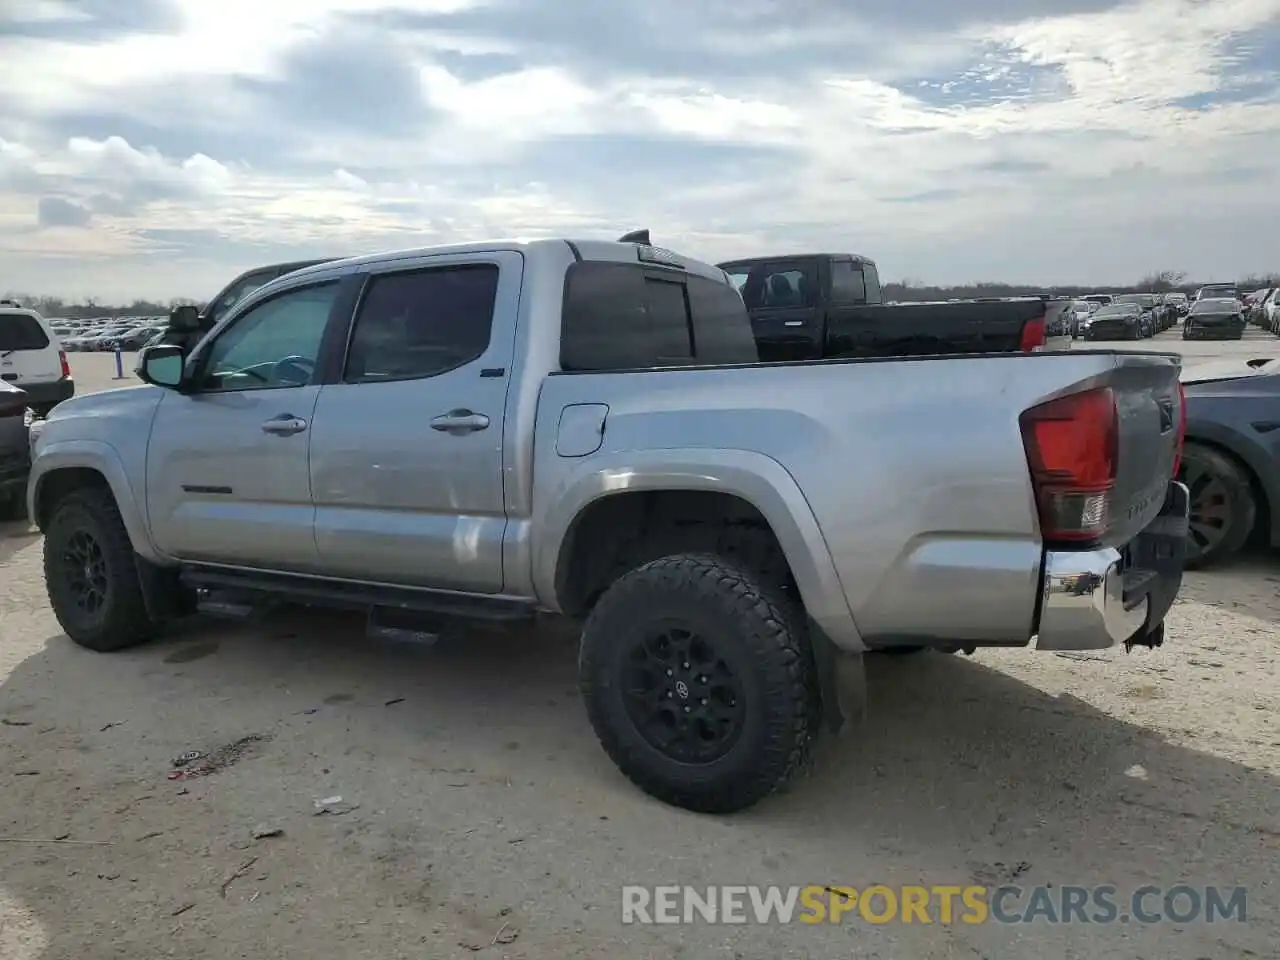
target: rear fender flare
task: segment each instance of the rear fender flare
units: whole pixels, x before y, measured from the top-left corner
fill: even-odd
[[[556,593],[556,576],[563,546],[577,518],[593,503],[607,496],[643,491],[701,491],[731,494],[753,505],[769,523],[785,555],[810,618],[827,634],[839,649],[860,653],[865,647],[853,619],[839,576],[816,518],[795,480],[777,460],[753,451],[674,448],[642,451],[630,450],[589,458],[555,490],[548,491],[550,502],[535,537],[533,581],[537,597],[554,609],[561,610]]]

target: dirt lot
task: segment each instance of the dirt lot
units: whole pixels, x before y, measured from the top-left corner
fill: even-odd
[[[146,648],[106,657],[76,649],[61,635],[44,599],[39,536],[14,526],[0,529],[0,959],[303,956],[329,958],[672,958],[930,960],[961,958],[1224,958],[1277,956],[1280,816],[1280,561],[1262,557],[1220,572],[1189,574],[1163,649],[1069,658],[1026,651],[873,660],[869,719],[843,740],[822,745],[813,772],[784,794],[732,819],[691,815],[651,802],[621,778],[595,743],[574,690],[574,637],[565,629],[491,636],[476,631],[430,649],[367,642],[358,620],[299,612],[250,628],[205,623]],[[1123,893],[1144,884],[1247,885],[1248,923],[1044,926],[891,925],[622,927],[622,884],[1115,884]],[[117,387],[109,356],[72,356],[82,390]],[[209,775],[173,781],[171,759],[191,749],[213,755]],[[1194,345],[1198,354],[1277,351],[1276,340]],[[336,796],[343,805],[316,816],[315,800]],[[254,840],[255,828],[282,834]]]

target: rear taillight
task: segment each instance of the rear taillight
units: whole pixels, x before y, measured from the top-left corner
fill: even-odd
[[[1101,538],[1110,524],[1111,502],[1116,477],[1119,425],[1115,398],[1111,388],[1099,388],[1055,399],[1025,411],[1019,419],[1036,499],[1042,536],[1045,541],[1087,542]]]
[[[66,352],[63,350],[59,350],[59,357],[61,369],[61,379],[69,379],[71,376],[71,371],[68,358]]]
[[[1179,418],[1176,437],[1172,476],[1176,478],[1179,473],[1184,449],[1187,426],[1187,417],[1185,391],[1184,385],[1180,381],[1178,385],[1179,409],[1178,414]]]
[[[1044,316],[1028,321],[1023,328],[1021,337],[1020,348],[1021,352],[1031,352],[1046,345],[1046,322]]]

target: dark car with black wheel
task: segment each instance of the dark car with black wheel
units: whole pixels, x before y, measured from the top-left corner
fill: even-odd
[[[1178,479],[1189,487],[1191,501],[1186,566],[1207,567],[1229,559],[1252,539],[1271,548],[1280,547],[1280,358],[1258,359],[1213,361],[1184,369],[1181,376],[1187,412],[1186,443]]]
[[[0,522],[24,519],[26,514],[26,492],[31,463],[29,434],[31,419],[28,408],[29,398],[25,391],[0,380]]]
[[[1183,340],[1200,339],[1242,339],[1246,327],[1246,323],[1239,300],[1225,298],[1199,299],[1192,307],[1184,321],[1182,335]]]
[[[1099,307],[1082,325],[1082,334],[1085,341],[1104,340],[1139,340],[1145,336],[1141,310],[1138,304],[1130,302],[1109,304]]]
[[[1156,295],[1148,293],[1121,294],[1112,302],[1116,304],[1134,304],[1139,307],[1141,332],[1142,337],[1151,337],[1165,328],[1160,325],[1163,309]]]

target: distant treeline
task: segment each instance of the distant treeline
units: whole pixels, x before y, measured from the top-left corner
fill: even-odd
[[[1173,271],[1165,271],[1145,277],[1136,284],[1123,286],[1099,285],[1041,286],[990,281],[957,286],[937,286],[910,279],[882,284],[884,299],[895,301],[911,301],[1049,295],[1064,297],[1078,297],[1089,293],[1164,292],[1181,291],[1191,294],[1203,283],[1224,281],[1217,279],[1189,283],[1186,274]],[[73,319],[125,316],[166,316],[174,306],[201,303],[189,298],[175,298],[165,302],[138,300],[126,305],[106,305],[92,297],[78,303],[50,296],[29,296],[18,293],[6,293],[3,298],[15,300],[38,311],[46,317],[63,317]],[[1236,284],[1242,293],[1280,284],[1280,274],[1242,277]]]
[[[68,301],[62,298],[47,296],[30,296],[19,293],[5,293],[2,298],[13,300],[28,308],[34,309],[47,318],[83,319],[104,317],[167,316],[173,307],[184,304],[200,303],[188,298],[176,298],[165,302],[138,300],[126,305],[107,305],[99,303],[94,297],[81,302]]]

